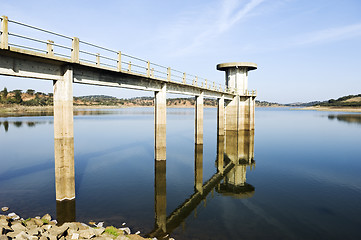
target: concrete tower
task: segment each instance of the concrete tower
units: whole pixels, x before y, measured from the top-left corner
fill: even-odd
[[[229,63],[222,63],[217,65],[217,70],[224,71],[225,71],[226,75],[226,79],[225,83],[228,88],[233,92],[234,90],[237,95],[245,95],[245,91],[247,90],[248,84],[248,71],[257,69],[257,64],[253,63],[245,62],[233,62]]]

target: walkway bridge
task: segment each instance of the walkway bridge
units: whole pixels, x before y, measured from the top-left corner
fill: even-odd
[[[226,72],[226,80],[224,86],[215,83],[203,78],[117,51],[83,41],[76,37],[71,37],[9,19],[5,16],[1,16],[0,57],[0,75],[49,80],[53,82],[54,100],[54,127],[56,200],[75,199],[74,164],[73,106],[73,83],[134,89],[154,92],[155,114],[155,161],[166,160],[166,93],[171,93],[195,96],[195,144],[203,145],[203,97],[211,97],[218,99],[217,127],[218,135],[222,136],[228,133],[246,130],[254,130],[254,114],[256,91],[247,91],[248,71],[256,69],[257,65],[253,63],[243,62],[238,62],[218,64],[217,69]]]

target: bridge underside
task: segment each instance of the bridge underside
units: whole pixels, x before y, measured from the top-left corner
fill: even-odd
[[[221,92],[220,91],[188,84],[160,79],[153,77],[147,77],[133,72],[117,71],[113,69],[84,63],[74,63],[65,58],[50,56],[41,53],[37,53],[20,49],[12,48],[12,51],[0,49],[0,75],[48,80],[61,81],[66,69],[70,67],[73,71],[73,83],[123,88],[147,91],[160,91],[163,85],[167,83],[167,93],[180,94],[196,96],[203,94],[204,97],[219,98],[223,96],[226,99],[233,99],[233,94]]]

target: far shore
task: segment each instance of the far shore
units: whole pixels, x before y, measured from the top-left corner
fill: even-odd
[[[293,108],[291,109],[294,110],[309,110],[324,111],[341,112],[361,112],[361,108],[359,107],[355,108],[349,107],[325,107],[317,106],[313,106],[311,107]]]

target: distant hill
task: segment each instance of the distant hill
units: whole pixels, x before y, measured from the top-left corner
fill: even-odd
[[[361,107],[361,94],[357,94],[359,95],[350,95],[338,98],[339,99],[331,99],[327,101],[317,104],[318,105],[322,107]]]
[[[0,91],[0,104],[9,106],[13,105],[34,106],[53,106],[53,94],[48,92],[48,94],[29,89],[25,93],[21,90],[15,90],[8,92],[5,87],[4,90]],[[73,97],[75,107],[76,106],[125,106],[129,107],[134,106],[154,106],[154,97],[139,97],[124,99],[120,99],[115,97],[103,95],[90,95],[88,96]],[[327,101],[315,101],[304,103],[297,102],[297,103],[282,104],[273,102],[262,101],[256,100],[256,107],[311,107],[315,106],[328,107],[361,107],[361,94],[357,95],[350,95],[338,98],[339,99],[331,99]],[[187,98],[171,98],[167,99],[167,106],[180,107],[188,107],[194,105],[195,101],[193,97]],[[213,107],[217,106],[217,99],[205,98],[204,101],[204,105]]]

